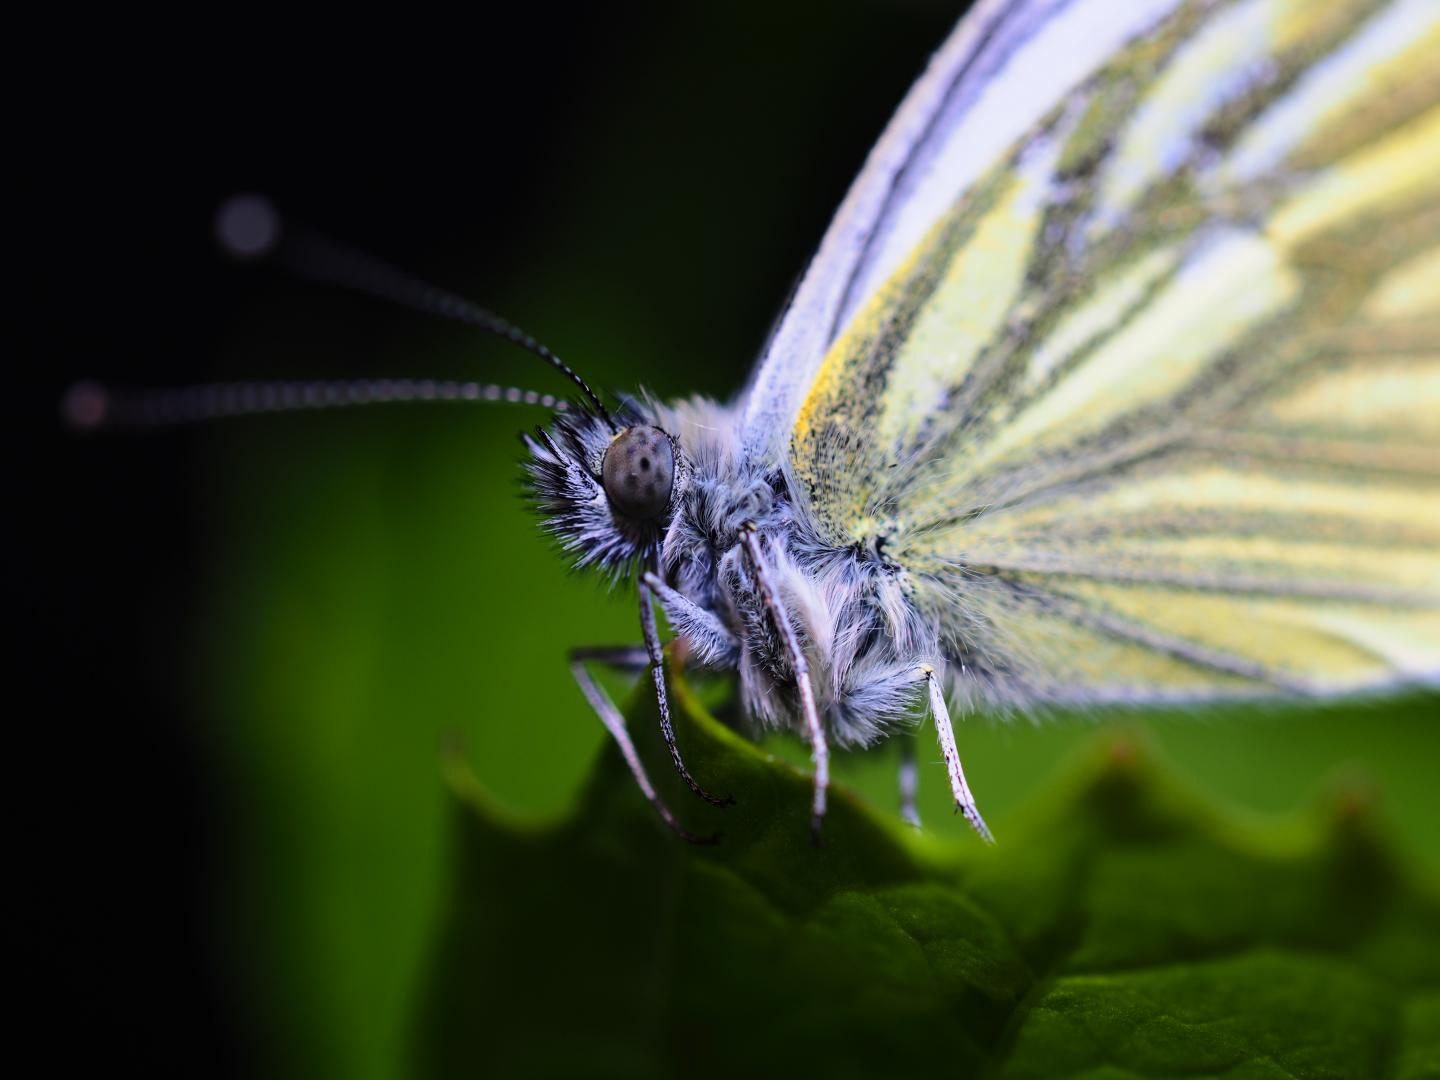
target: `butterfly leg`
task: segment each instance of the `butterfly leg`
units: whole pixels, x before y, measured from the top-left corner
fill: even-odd
[[[826,811],[829,774],[829,751],[809,677],[808,664],[789,616],[781,601],[770,569],[763,559],[756,532],[751,527],[742,533],[742,539],[764,603],[782,643],[795,678],[815,770],[813,786],[811,835],[813,844],[820,846],[821,828]]]
[[[655,595],[673,630],[684,637],[690,653],[704,666],[731,668],[738,666],[740,653],[740,643],[718,617],[668,586],[655,572],[651,571],[643,574],[641,580]]]
[[[704,789],[690,774],[683,761],[676,741],[669,707],[665,675],[665,659],[655,619],[652,590],[642,582],[639,587],[641,624],[657,699],[662,733],[675,768],[692,792],[710,804],[721,807],[731,805],[735,802],[732,796],[717,796]]]
[[[900,811],[901,817],[908,823],[917,828],[921,828],[921,820],[917,809],[918,773],[916,758],[915,734],[905,733],[899,736],[900,756],[898,780]]]
[[[592,647],[571,650],[569,657],[572,674],[585,697],[615,741],[640,790],[668,826],[686,841],[697,844],[714,844],[718,838],[696,836],[683,827],[658,795],[646,772],[627,730],[624,718],[603,688],[593,679],[587,665],[593,661],[624,670],[639,671],[651,666],[648,650],[637,647]]]
[[[943,692],[933,668],[922,664],[921,671],[927,683],[930,705],[957,810],[986,842],[993,844],[994,838],[979,811],[964,774]]]

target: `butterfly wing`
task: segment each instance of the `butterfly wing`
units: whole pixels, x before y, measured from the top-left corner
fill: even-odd
[[[746,451],[770,459],[787,442],[791,426],[829,348],[862,300],[895,270],[939,212],[975,182],[983,168],[1015,142],[1074,86],[1092,74],[1127,37],[1145,30],[1175,6],[1176,0],[1137,0],[1123,5],[1067,0],[980,0],[934,57],[879,140],[844,200],[762,355],[744,399],[742,423]]]
[[[962,691],[991,702],[1165,700],[1353,690],[1440,672],[1440,7],[1431,0],[1312,2],[1273,0],[1136,5],[1073,1],[982,7],[939,56],[857,183],[779,329],[747,407],[759,445],[775,415],[790,423],[789,472],[806,518],[826,544],[873,549],[902,568],[912,600],[938,624]]]

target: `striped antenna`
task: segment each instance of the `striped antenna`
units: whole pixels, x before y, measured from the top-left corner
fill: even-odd
[[[93,381],[73,384],[61,400],[62,416],[69,426],[78,430],[172,426],[236,416],[400,402],[502,402],[537,405],[566,412],[568,403],[549,394],[514,387],[447,380],[373,379],[369,380],[259,381],[208,384],[174,389],[117,393]]]
[[[580,376],[545,345],[511,323],[472,302],[424,282],[380,260],[309,231],[297,230],[286,236],[278,213],[270,202],[257,194],[234,195],[221,206],[216,219],[216,234],[222,246],[232,257],[247,260],[270,256],[289,272],[313,281],[345,288],[466,324],[499,337],[542,358],[574,383],[613,431],[619,429],[598,396]]]

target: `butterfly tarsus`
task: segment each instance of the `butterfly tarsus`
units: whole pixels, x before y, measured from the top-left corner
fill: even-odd
[[[581,691],[616,743],[640,790],[667,826],[686,842],[699,846],[709,846],[718,843],[720,834],[700,836],[691,832],[682,825],[659,796],[647,774],[627,730],[624,718],[603,689],[592,677],[586,665],[591,661],[629,670],[643,669],[648,663],[648,655],[644,649],[623,646],[572,649],[569,657],[572,674]]]
[[[666,684],[664,651],[660,641],[653,608],[653,592],[642,580],[639,586],[641,623],[649,665],[655,687],[662,734],[676,771],[692,792],[710,805],[722,808],[736,804],[732,795],[718,796],[701,786],[692,776],[684,763],[676,740],[670,713]]]
[[[988,844],[995,844],[994,837],[979,811],[964,774],[943,692],[933,667],[926,664],[921,666],[921,674],[926,681],[931,711],[950,782],[956,812],[961,813],[979,836]]]

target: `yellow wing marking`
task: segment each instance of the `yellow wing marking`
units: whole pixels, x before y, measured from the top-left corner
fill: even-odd
[[[1349,40],[1300,78],[1296,86],[1267,108],[1250,128],[1244,131],[1214,177],[1213,189],[1252,179],[1289,158],[1292,168],[1317,168],[1351,152],[1378,131],[1393,126],[1440,97],[1440,29],[1434,28],[1430,0],[1410,0],[1384,8],[1365,21]],[[1330,10],[1331,5],[1308,5],[1313,11]]]
[[[1440,246],[1414,256],[1382,277],[1365,302],[1362,314],[1377,321],[1417,318],[1429,315],[1440,315]],[[1439,331],[1432,340],[1440,340]]]
[[[933,295],[922,309],[895,360],[880,405],[878,435],[882,445],[901,443],[914,436],[927,417],[940,407],[958,375],[972,367],[983,348],[1001,334],[1010,311],[1020,293],[1041,220],[1041,197],[1047,190],[1048,170],[1026,169],[976,225],[972,237],[951,264]]]
[[[1440,443],[1440,353],[1414,357],[1387,359],[1368,358],[1363,364],[1315,376],[1287,396],[1268,403],[1262,414],[1264,426],[1342,433],[1350,435],[1421,439]]]
[[[888,367],[891,356],[874,356],[879,341],[906,295],[924,278],[937,248],[944,243],[946,232],[954,228],[956,215],[938,222],[888,283],[875,293],[829,349],[811,389],[796,418],[791,440],[800,445],[810,444],[819,430],[830,423],[836,408],[852,412],[857,408],[856,393],[860,366]],[[1018,204],[1023,184],[1017,175],[1001,175],[991,190],[983,193],[979,221],[990,222],[992,232],[1001,232],[998,222],[1009,217],[1006,208]],[[922,348],[913,355],[926,356]]]
[[[1432,196],[1440,173],[1440,106],[1436,106],[1402,127],[1324,171],[1278,209],[1266,227],[1266,235],[1284,247],[1294,248],[1329,228],[1361,216]]]
[[[1039,672],[1040,688],[1063,692],[1084,686],[1100,697],[1110,696],[1123,698],[1164,687],[1166,694],[1182,699],[1227,692],[1234,695],[1259,693],[1271,688],[1262,680],[1235,672],[1217,673],[1212,667],[1154,648],[1153,644],[1126,640],[1097,625],[1088,626],[1043,608],[1021,607],[980,596],[971,601],[1004,656],[1017,667]]]
[[[1404,49],[1364,70],[1364,74],[1311,123],[1297,127],[1302,136],[1290,162],[1299,169],[1313,168],[1346,156],[1374,137],[1374,133],[1395,127],[1440,99],[1440,26],[1434,25],[1435,11],[1433,0],[1413,0],[1386,13],[1398,24],[1403,23],[1400,35],[1407,41]]]
[[[1109,538],[1101,542],[1066,530],[1062,523],[1042,537],[1032,535],[978,543],[966,552],[971,565],[1009,571],[1121,581],[1163,583],[1186,588],[1255,592],[1304,590],[1323,596],[1368,595],[1397,602],[1426,600],[1440,605],[1440,569],[1433,551],[1413,542],[1406,544],[1335,535],[1325,540],[1307,537],[1325,528],[1312,525],[1300,535],[1287,537],[1233,533],[1172,538],[1152,533]]]
[[[1057,442],[1068,442],[1104,427],[1120,415],[1173,396],[1261,321],[1285,308],[1298,294],[1299,280],[1282,262],[1275,248],[1253,234],[1235,231],[1187,266],[1139,317],[1079,365],[1067,377],[996,436],[974,460],[978,468],[1019,449],[1030,452]]]
[[[1236,74],[1258,63],[1274,49],[1277,5],[1269,0],[1247,0],[1227,7],[1184,44],[1145,96],[1107,166],[1098,197],[1099,220],[1109,223],[1130,206],[1147,187],[1169,172],[1183,159],[1188,141],[1219,102],[1242,91],[1245,83]]]
[[[1285,678],[1318,682],[1317,690],[1344,691],[1382,679],[1392,672],[1421,674],[1426,656],[1433,662],[1434,650],[1440,646],[1440,611],[1384,609],[1368,605],[1327,603],[1322,607],[1308,600],[1227,596],[1106,583],[1068,582],[1061,587],[1064,594],[1098,605],[1101,609],[1143,626],[1164,627],[1166,632],[1220,653],[1242,656]]]
[[[1177,244],[1157,249],[1143,256],[1063,319],[1030,359],[1025,376],[1025,390],[1036,391],[1061,367],[1099,339],[1122,320],[1179,262],[1183,251]]]
[[[1355,483],[1326,474],[1319,477],[1261,472],[1245,466],[1201,466],[1137,477],[1099,492],[1080,490],[1030,506],[986,514],[956,528],[948,538],[942,530],[927,532],[925,546],[933,549],[948,542],[950,551],[974,551],[986,536],[1066,522],[1104,523],[1112,518],[1130,518],[1147,511],[1228,513],[1240,512],[1322,516],[1340,512],[1363,520],[1373,527],[1416,528],[1429,525],[1430,533],[1440,539],[1440,482],[1369,478],[1359,492]],[[1356,506],[1356,494],[1363,494],[1363,505]]]

